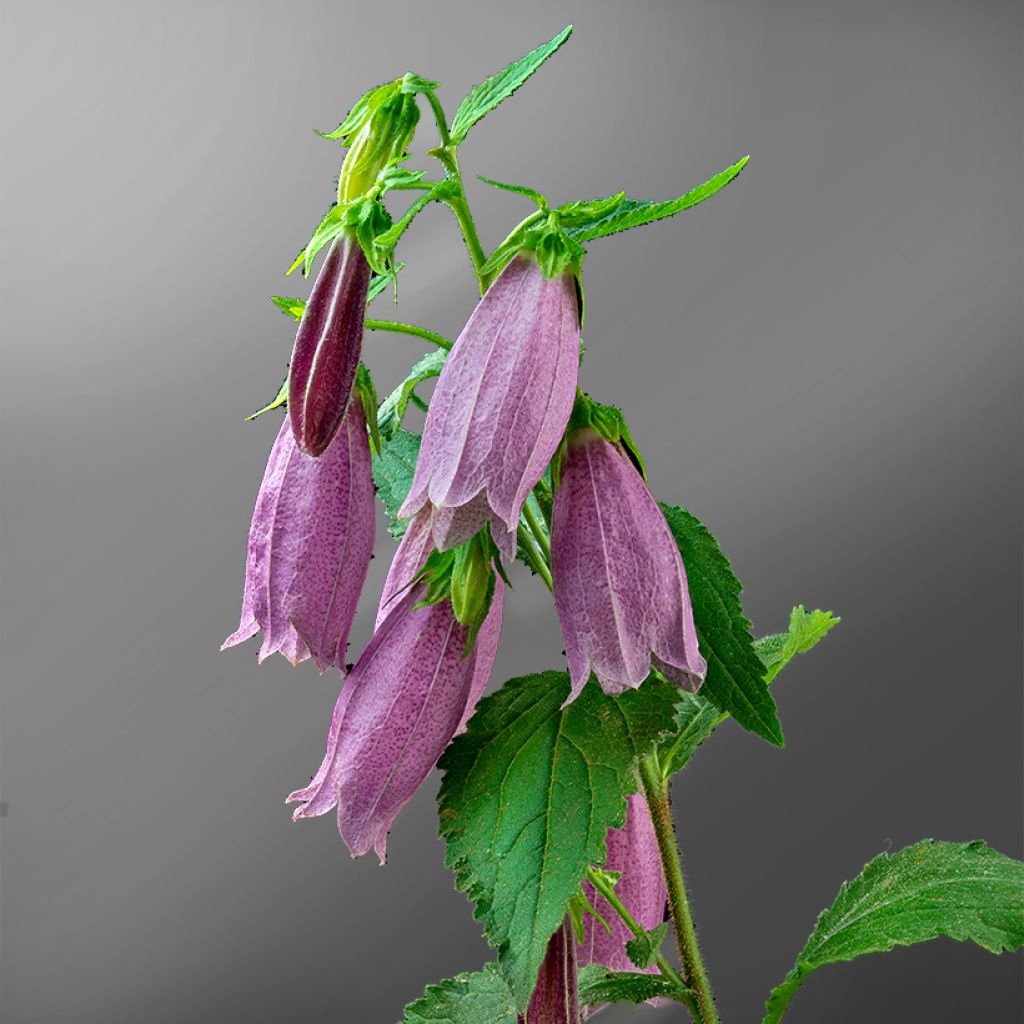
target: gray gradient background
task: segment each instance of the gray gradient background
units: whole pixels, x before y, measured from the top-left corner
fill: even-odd
[[[3,570],[3,1005],[7,1022],[392,1021],[426,983],[482,964],[490,955],[441,861],[431,780],[396,823],[388,868],[348,858],[329,818],[293,826],[281,799],[317,766],[337,683],[276,659],[257,669],[254,648],[216,652],[236,623],[248,518],[277,420],[241,421],[274,392],[285,370],[291,330],[265,296],[304,288],[280,274],[330,201],[339,152],[309,130],[332,127],[364,87],[409,69],[440,78],[450,111],[471,84],[574,20],[576,37],[517,97],[476,128],[462,151],[466,171],[536,185],[558,201],[601,194],[676,195],[750,151],[749,169],[718,198],[670,223],[594,244],[587,265],[587,389],[626,408],[659,495],[686,504],[713,527],[747,587],[746,606],[759,631],[783,628],[792,603],[834,608],[845,622],[821,649],[786,672],[776,689],[789,746],[781,753],[729,724],[679,781],[675,802],[704,948],[726,1022],[752,1021],[839,884],[877,853],[925,837],[986,840],[1021,856],[1021,9],[1013,3],[690,0],[678,3],[55,3],[3,2]],[[945,940],[820,972],[796,999],[788,1019],[798,1022],[1019,1021],[1022,963]],[[404,242],[400,316],[455,334],[474,304],[464,253],[449,215],[432,208]],[[559,664],[560,638],[544,592],[518,572],[495,678]],[[382,388],[392,386],[423,347],[411,339],[373,334],[365,349]],[[526,212],[523,202],[471,184],[486,245]],[[392,542],[383,536],[352,640],[364,644]],[[606,1022],[682,1018],[622,1007]]]

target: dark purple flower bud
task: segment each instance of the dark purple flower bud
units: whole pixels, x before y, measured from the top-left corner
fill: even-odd
[[[396,597],[350,674],[336,704],[328,736],[325,758],[310,785],[286,798],[302,805],[293,813],[296,819],[322,815],[336,806],[339,833],[355,857],[374,849],[384,864],[387,835],[398,814],[433,769],[446,746],[461,727],[492,667],[501,617],[503,590],[496,588],[490,612],[470,653],[463,655],[469,629],[456,621],[449,600],[417,608],[427,589],[420,582]]]
[[[648,932],[656,928],[665,920],[667,893],[656,838],[649,810],[642,795],[634,794],[628,798],[624,828],[609,830],[606,837],[607,853],[603,869],[621,874],[614,892],[637,922]],[[580,963],[584,965],[596,963],[615,971],[638,971],[626,953],[626,943],[634,937],[612,906],[586,882],[585,889],[590,903],[611,929],[611,935],[601,923],[589,914],[584,916],[584,938],[578,952]],[[658,973],[658,967],[652,963],[646,973]]]
[[[579,366],[580,308],[575,274],[569,270],[552,280],[545,279],[534,257],[520,253],[508,264],[477,306],[447,358],[431,401],[413,483],[399,515],[411,517],[425,507],[431,507],[433,538],[439,550],[447,550],[465,541],[489,522],[496,545],[505,555],[514,554],[517,524],[523,504],[557,449],[573,406]]]
[[[298,327],[289,370],[288,411],[296,444],[307,454],[318,457],[327,449],[339,428],[350,402],[361,352],[366,302],[371,273],[362,247],[346,233],[332,243],[317,278]]]
[[[368,440],[361,402],[354,400],[332,445],[316,460],[297,450],[288,421],[283,422],[272,450],[256,502],[249,533],[244,594],[239,629],[223,643],[225,648],[245,641],[262,629],[265,636],[258,655],[260,662],[278,650],[295,665],[311,655],[321,672],[334,665],[344,675],[344,659],[348,636],[373,549],[375,529],[374,493]]]
[[[554,500],[551,533],[552,567],[555,603],[562,630],[572,684],[570,700],[578,696],[593,671],[606,693],[614,694],[641,685],[653,665],[667,677],[692,692],[700,688],[707,666],[699,651],[683,563],[667,523],[637,469],[620,445],[609,442],[589,427],[570,434],[561,464],[559,481]]]
[[[577,1024],[580,1020],[578,983],[575,940],[570,923],[567,919],[551,937],[526,1014],[517,1016],[518,1024]]]

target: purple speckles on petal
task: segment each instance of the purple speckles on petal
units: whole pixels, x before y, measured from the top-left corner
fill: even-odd
[[[447,358],[431,401],[412,487],[399,514],[410,517],[429,503],[435,510],[434,539],[443,550],[456,545],[490,520],[498,547],[514,550],[514,533],[526,496],[539,479],[561,440],[573,403],[578,375],[580,315],[575,276],[569,272],[554,280],[545,280],[534,258],[521,254],[512,260],[478,304]]]
[[[270,455],[252,518],[248,544],[242,612],[239,629],[223,643],[225,648],[242,642],[262,630],[264,635],[259,661],[278,651],[295,664],[312,656],[321,672],[334,665],[344,674],[345,647],[372,551],[375,531],[374,495],[369,448],[361,402],[354,400],[332,445],[316,460],[297,450],[287,419],[282,425]]]
[[[665,519],[631,460],[621,449],[587,428],[570,437],[554,501],[551,534],[554,597],[563,635],[572,684],[571,700],[576,698],[593,671],[605,692],[614,694],[641,685],[654,664],[672,680],[692,691],[700,688],[707,666],[699,651],[682,559]]]
[[[566,920],[551,937],[539,971],[537,982],[525,1015],[518,1015],[517,1024],[577,1024],[580,1020],[576,945],[570,923]]]

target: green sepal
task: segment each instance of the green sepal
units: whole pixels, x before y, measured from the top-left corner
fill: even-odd
[[[435,183],[412,203],[406,211],[391,227],[376,238],[375,243],[381,250],[392,251],[400,238],[411,224],[414,218],[432,201],[442,201],[459,195],[459,187],[457,183],[449,178]]]
[[[372,453],[379,454],[382,450],[382,446],[377,417],[378,402],[376,389],[369,370],[364,363],[360,362],[358,366],[354,386],[355,395],[361,403],[367,427],[372,444]]]
[[[583,943],[585,938],[584,923],[584,915],[589,914],[603,927],[609,935],[613,935],[612,929],[604,917],[592,905],[581,887],[569,901],[568,912],[570,916],[575,937],[579,943]]]
[[[254,420],[265,413],[281,407],[287,404],[288,388],[289,382],[286,376],[276,396],[271,402],[255,412],[245,417],[246,422]]]
[[[527,186],[505,183],[483,176],[477,176],[478,180],[492,187],[522,195],[532,200],[538,206],[539,210],[546,212],[548,208],[548,202],[545,196],[533,189]]]
[[[571,221],[565,222],[566,230],[580,243],[645,225],[672,216],[695,206],[714,195],[737,177],[750,158],[746,156],[701,185],[674,199],[663,201],[638,200],[626,197],[623,192],[606,200],[592,200],[561,207],[557,212],[568,211]],[[588,205],[592,208],[589,216],[586,209]],[[609,203],[602,211],[601,203]],[[619,200],[613,206],[611,200]]]
[[[440,83],[425,79],[420,76],[410,72],[405,74],[399,82],[399,88],[403,94],[412,95],[419,93],[426,93],[435,91],[438,87]]]
[[[472,126],[509,96],[520,86],[553,54],[561,47],[571,34],[573,26],[569,25],[549,41],[539,46],[481,83],[473,87],[460,104],[452,121],[450,132],[451,141],[456,145],[464,139]]]
[[[272,295],[271,300],[278,308],[284,314],[291,317],[296,320],[300,320],[304,312],[307,300],[276,295]]]
[[[632,963],[642,970],[651,966],[657,957],[666,936],[669,922],[664,921],[653,929],[647,930],[640,936],[636,936],[626,942],[625,948],[627,955]]]
[[[334,205],[321,221],[306,247],[300,252],[285,274],[290,274],[301,265],[303,269],[303,276],[308,277],[312,264],[321,248],[347,233],[359,243],[371,268],[376,274],[387,277],[393,276],[389,260],[390,252],[377,247],[376,238],[391,227],[391,218],[379,200],[365,196],[343,204]]]
[[[563,228],[558,211],[547,209],[542,206],[518,225],[491,254],[480,269],[480,277],[494,277],[520,252],[533,253],[545,277],[551,281],[569,270],[576,276],[578,285],[585,251],[576,239]],[[546,203],[544,197],[530,189],[493,183],[502,188],[528,195],[536,201]]]
[[[316,131],[317,136],[329,140],[342,140],[363,126],[371,114],[372,110],[379,106],[395,88],[396,82],[388,82],[368,90],[352,108],[344,120],[332,131],[327,133]]]
[[[569,440],[576,431],[590,428],[610,443],[621,446],[646,482],[647,478],[644,460],[638,446],[632,436],[622,410],[615,406],[597,403],[582,391],[578,391],[563,440],[551,463],[552,478],[556,487],[560,476],[560,469]]]
[[[600,199],[585,200],[564,204],[557,209],[562,225],[568,230],[581,227],[602,219],[616,210],[627,198],[626,193],[622,191],[612,196]]]

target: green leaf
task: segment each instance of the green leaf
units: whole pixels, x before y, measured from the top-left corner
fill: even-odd
[[[843,884],[833,905],[821,914],[814,931],[784,982],[773,990],[766,1004],[765,1024],[776,1024],[798,988],[808,974],[825,965],[946,936],[959,941],[970,941],[995,954],[1024,946],[1024,863],[1009,858],[978,841],[962,844],[924,840],[891,856],[884,853],[873,859],[856,879]]]
[[[302,299],[274,295],[270,297],[272,301],[285,315],[292,317],[296,320],[300,320],[305,309],[306,301]]]
[[[623,824],[626,795],[636,789],[632,765],[671,724],[679,690],[672,684],[652,678],[637,690],[610,698],[593,679],[577,700],[563,708],[570,691],[567,673],[551,671],[510,680],[496,693],[481,701],[466,733],[456,738],[440,761],[444,774],[439,796],[441,832],[448,844],[446,864],[455,869],[457,886],[476,904],[475,914],[499,954],[499,963],[520,1008],[529,1001],[549,938],[561,922],[589,864],[603,863],[607,829]]]
[[[542,210],[546,210],[548,205],[546,197],[530,187],[521,185],[505,183],[483,176],[478,176],[478,180],[492,187],[502,190],[518,194],[530,199]]]
[[[571,204],[566,209],[573,212],[572,226],[566,221],[567,231],[580,243],[648,224],[674,215],[690,208],[709,198],[736,178],[749,160],[747,156],[696,188],[674,199],[663,202],[625,198],[609,212],[590,220],[585,220],[578,209],[586,204]],[[596,206],[605,200],[592,200],[587,202]]]
[[[382,443],[382,451],[372,456],[372,472],[378,496],[383,503],[392,521],[388,528],[393,537],[401,537],[406,530],[407,522],[397,518],[397,513],[410,490],[421,441],[420,436],[398,428],[387,441]]]
[[[473,125],[508,97],[520,86],[553,54],[557,51],[570,36],[574,26],[569,25],[551,40],[543,44],[512,63],[498,73],[472,88],[460,105],[455,114],[450,131],[452,141],[457,143],[463,140]]]
[[[377,413],[378,427],[382,436],[386,439],[390,438],[400,426],[406,410],[415,389],[421,382],[439,375],[448,353],[442,349],[437,349],[426,354],[413,366],[405,380],[381,404]]]
[[[645,931],[643,935],[635,937],[626,942],[626,953],[632,963],[640,969],[651,967],[664,941],[668,926],[668,921],[664,921],[652,930]]]
[[[672,982],[661,975],[611,971],[600,965],[592,964],[583,968],[579,974],[579,999],[581,1005],[592,1006],[621,1001],[636,1003],[641,1003],[656,997],[678,998],[679,994]]]
[[[783,668],[798,654],[808,652],[842,620],[829,611],[816,610],[809,612],[800,604],[792,610],[788,630],[785,634],[776,634],[759,639],[755,645],[758,654],[766,669],[765,678],[768,683],[772,682]]]
[[[394,248],[398,241],[418,214],[432,201],[439,201],[458,195],[459,187],[456,182],[447,179],[435,184],[412,203],[400,219],[393,224],[390,228],[375,239],[376,244],[380,249],[390,250]]]
[[[516,1008],[510,992],[495,964],[488,964],[479,972],[461,974],[435,985],[428,986],[423,997],[406,1006],[402,1024],[490,1024],[516,1024],[517,1018]]]
[[[254,420],[265,413],[281,407],[287,403],[288,387],[288,380],[286,376],[275,398],[268,404],[245,418],[247,422]]]
[[[742,726],[777,746],[783,746],[783,736],[774,701],[763,677],[764,668],[755,650],[749,622],[743,613],[739,597],[742,588],[715,539],[697,518],[681,508],[661,503],[661,507],[683,558],[701,652],[708,661],[708,672],[699,694],[721,711],[729,713]]]

